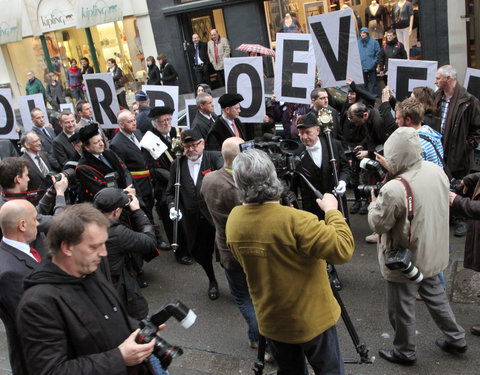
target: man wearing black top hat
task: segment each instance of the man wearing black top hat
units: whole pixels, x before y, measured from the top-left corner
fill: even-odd
[[[322,194],[335,192],[339,196],[343,197],[345,193],[350,174],[350,169],[340,141],[332,139],[333,156],[336,160],[338,179],[339,181],[336,187],[335,182],[327,140],[324,134],[320,130],[315,113],[312,111],[307,114],[302,116],[300,121],[297,126],[301,143],[299,155],[301,160],[302,171],[307,178]],[[316,214],[320,220],[324,220],[324,212],[318,208],[315,195],[304,182],[300,179],[300,187],[302,198],[303,210]],[[346,208],[346,199],[342,198],[344,207]]]
[[[167,201],[170,208],[170,216],[171,220],[179,219],[185,235],[188,251],[203,268],[209,279],[208,297],[213,300],[217,299],[219,295],[217,282],[215,278],[212,261],[214,246],[215,228],[206,204],[200,193],[203,177],[210,172],[223,167],[223,160],[219,152],[209,151],[204,151],[205,141],[193,130],[188,129],[182,132],[182,144],[185,155],[174,161],[170,170],[170,176],[167,191]],[[180,161],[180,189],[179,212],[175,211],[175,197],[176,165]]]
[[[172,139],[180,136],[179,128],[171,128],[173,109],[167,106],[162,106],[151,109],[148,115],[151,121],[153,128],[152,133],[160,139],[160,141],[168,148],[159,157],[155,158],[145,148],[144,151],[148,167],[152,178],[156,210],[163,223],[165,231],[170,242],[173,240],[173,225],[169,217],[169,210],[166,198],[165,191],[167,187],[170,174],[171,165],[176,157],[175,153],[172,149]],[[180,256],[180,252],[176,252],[177,262],[188,265],[193,264],[193,260],[186,256]]]
[[[126,188],[132,185],[132,177],[121,159],[112,151],[104,148],[104,144],[101,136],[98,130],[98,125],[96,123],[83,126],[79,132],[79,138],[82,143],[83,152],[76,169],[76,175],[80,185],[80,201],[92,201],[95,194],[102,189],[113,185],[120,188]]]
[[[220,151],[224,140],[231,137],[239,137],[246,140],[246,132],[245,127],[242,122],[238,119],[241,109],[239,104],[243,99],[242,95],[226,93],[219,98],[219,103],[222,109],[222,115],[218,117],[209,132],[206,139],[206,149]]]

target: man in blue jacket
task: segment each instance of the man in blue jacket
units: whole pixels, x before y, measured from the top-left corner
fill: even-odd
[[[378,43],[375,39],[370,38],[368,28],[362,26],[360,33],[361,38],[358,42],[359,51],[360,55],[363,73],[365,89],[369,90],[368,89],[368,84],[370,81],[371,87],[371,93],[376,97],[378,97],[377,85],[376,80],[376,70],[379,56],[380,52],[380,47]]]

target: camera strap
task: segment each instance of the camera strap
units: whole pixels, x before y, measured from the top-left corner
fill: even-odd
[[[402,183],[405,189],[407,198],[407,218],[409,222],[409,231],[408,235],[409,235],[408,247],[410,248],[411,240],[411,224],[414,217],[414,202],[413,193],[410,185],[408,181],[402,177],[401,177],[394,179]]]
[[[443,166],[444,171],[449,179],[450,182],[453,178],[453,176],[450,171],[446,163],[439,152],[434,142],[427,136],[423,134],[418,134],[420,138],[429,142],[433,147],[437,155]]]

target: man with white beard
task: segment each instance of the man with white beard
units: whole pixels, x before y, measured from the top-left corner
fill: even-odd
[[[219,295],[218,286],[213,269],[212,258],[214,247],[215,227],[205,202],[200,193],[203,177],[210,172],[223,167],[223,159],[220,152],[214,151],[204,151],[206,141],[196,132],[189,129],[182,132],[182,144],[184,151],[184,156],[174,161],[170,169],[170,177],[166,192],[168,205],[170,212],[170,220],[178,219],[185,235],[186,249],[176,250],[184,252],[186,256],[192,256],[203,268],[209,280],[208,297],[212,300],[217,299]],[[179,211],[175,210],[175,188],[177,164],[180,161],[180,188]]]

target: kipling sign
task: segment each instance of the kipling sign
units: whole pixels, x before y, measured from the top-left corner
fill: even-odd
[[[73,6],[70,1],[44,0],[40,2],[38,9],[38,22],[42,32],[48,32],[76,26],[76,23]]]

